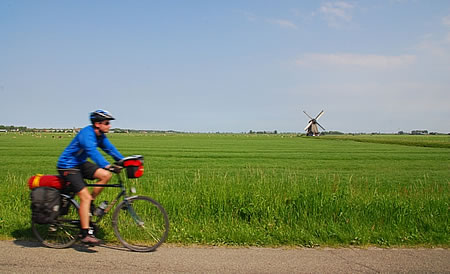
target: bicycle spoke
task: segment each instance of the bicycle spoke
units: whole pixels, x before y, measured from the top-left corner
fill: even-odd
[[[114,212],[113,221],[113,225],[114,231],[119,240],[127,247],[135,251],[151,251],[155,249],[165,241],[168,231],[168,220],[167,215],[162,207],[155,201],[147,197],[135,197],[135,198],[122,202]],[[126,207],[127,210],[121,210]]]

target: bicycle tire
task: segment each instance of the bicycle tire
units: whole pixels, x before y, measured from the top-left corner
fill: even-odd
[[[157,202],[149,197],[141,196],[135,196],[120,203],[116,208],[113,214],[112,223],[115,235],[124,246],[131,250],[139,252],[150,252],[156,250],[167,238],[169,230],[169,221],[168,216],[164,208]]]
[[[32,230],[37,239],[44,245],[51,248],[66,248],[72,246],[76,242],[78,235],[80,227],[79,215],[78,214],[78,209],[75,204],[69,199],[68,202],[65,214],[58,216],[55,222],[51,224],[38,224],[32,221]]]

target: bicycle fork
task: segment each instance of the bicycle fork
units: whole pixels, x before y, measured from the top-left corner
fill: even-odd
[[[126,208],[137,225],[142,227],[143,225],[144,227],[144,223],[139,217],[136,213],[133,207],[131,202],[130,202],[128,198],[124,199],[124,200],[126,204]]]

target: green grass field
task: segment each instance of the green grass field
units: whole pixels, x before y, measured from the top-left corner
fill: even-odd
[[[124,155],[141,154],[145,156],[145,176],[128,183],[137,188],[138,194],[152,196],[168,210],[171,226],[168,242],[183,244],[276,246],[284,245],[299,246],[364,246],[368,245],[387,246],[450,246],[450,136],[324,136],[317,138],[298,137],[293,135],[173,134],[164,135],[110,134],[109,138]],[[56,174],[55,165],[58,157],[73,136],[52,134],[34,135],[30,134],[0,133],[0,202],[0,238],[31,239],[29,199],[29,191],[26,185],[27,178],[36,173]],[[101,228],[102,237],[108,241],[116,241],[110,224],[106,219]],[[114,190],[108,189],[100,196],[110,200],[115,194]]]

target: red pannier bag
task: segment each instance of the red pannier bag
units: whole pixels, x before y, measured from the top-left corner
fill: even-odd
[[[28,181],[28,185],[30,189],[33,189],[39,187],[43,187],[43,186],[55,188],[60,190],[62,189],[64,184],[64,180],[59,176],[55,175],[47,175],[37,174],[37,175],[30,177]]]
[[[133,155],[135,156],[130,156],[125,158],[122,160],[123,166],[126,170],[127,176],[129,178],[137,178],[141,177],[144,173],[144,161],[143,156],[139,155]]]

